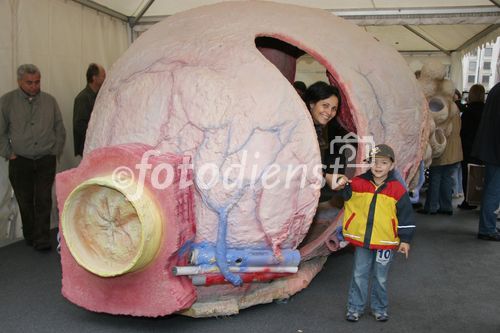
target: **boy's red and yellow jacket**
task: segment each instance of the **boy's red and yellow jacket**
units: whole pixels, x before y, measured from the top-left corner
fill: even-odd
[[[351,184],[342,189],[342,195],[346,201],[344,207],[343,237],[354,245],[370,249],[392,249],[397,248],[400,242],[410,243],[415,229],[413,217],[413,211],[409,196],[405,187],[396,179],[391,171],[384,183],[377,187],[374,182],[372,174],[370,170],[365,173],[353,178]]]

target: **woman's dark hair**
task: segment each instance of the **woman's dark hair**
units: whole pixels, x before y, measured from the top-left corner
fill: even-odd
[[[479,84],[474,84],[476,85],[471,86],[468,96],[468,103],[477,102],[483,102],[484,104],[485,98],[485,87]]]
[[[340,92],[338,88],[326,83],[322,81],[319,81],[309,86],[304,95],[304,100],[308,109],[311,103],[317,103],[318,101],[326,99],[332,96],[336,96],[338,99],[338,109],[340,109],[341,103],[341,97]]]

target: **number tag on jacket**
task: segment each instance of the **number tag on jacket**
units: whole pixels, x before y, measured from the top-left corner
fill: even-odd
[[[376,258],[376,262],[381,264],[385,266],[386,265],[389,263],[392,256],[392,250],[377,250]]]

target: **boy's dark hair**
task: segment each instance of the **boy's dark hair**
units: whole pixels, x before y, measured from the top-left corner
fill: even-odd
[[[318,81],[310,86],[306,91],[304,96],[304,100],[308,108],[310,104],[318,102],[318,101],[326,99],[332,96],[336,96],[338,100],[338,108],[340,111],[341,103],[341,97],[340,92],[338,88],[326,83],[322,81]]]

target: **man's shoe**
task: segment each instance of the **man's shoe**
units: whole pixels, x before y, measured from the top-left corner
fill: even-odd
[[[376,321],[383,322],[385,322],[389,320],[389,317],[387,313],[373,313],[374,316]]]
[[[348,311],[346,315],[346,320],[350,322],[358,322],[360,315],[358,312],[350,311]]]
[[[35,250],[40,251],[47,251],[51,249],[51,244],[47,242],[44,242],[40,243],[35,243],[33,247],[34,247]]]
[[[422,207],[423,206],[422,203],[418,202],[416,203],[412,203],[413,210],[414,209],[418,209]]]
[[[467,210],[473,210],[477,208],[477,206],[471,205],[470,205],[465,201],[464,201],[456,207],[460,208],[458,209]]]
[[[453,211],[448,211],[438,210],[437,213],[443,215],[449,215],[449,216],[453,215]]]
[[[432,212],[428,211],[425,209],[418,209],[416,212],[420,214],[429,215],[435,215],[438,213],[436,212]]]
[[[497,232],[493,234],[477,234],[477,238],[481,240],[496,241],[500,241],[500,233],[498,232]]]

